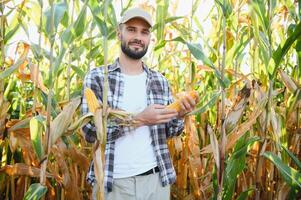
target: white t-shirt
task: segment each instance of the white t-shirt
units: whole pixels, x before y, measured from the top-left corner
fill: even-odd
[[[157,164],[154,149],[151,143],[152,142],[150,134],[150,130],[148,126],[141,126],[136,129],[132,132],[116,140],[115,146],[113,178],[122,178],[134,176],[138,174],[142,173],[158,165]],[[129,75],[123,74],[124,80],[124,93],[122,98],[121,109],[122,109],[128,112],[137,113],[143,111],[147,106],[146,79],[146,73],[144,72],[138,75]]]

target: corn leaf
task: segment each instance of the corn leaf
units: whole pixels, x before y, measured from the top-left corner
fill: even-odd
[[[271,161],[277,168],[286,182],[287,183],[292,187],[295,188],[299,187],[300,190],[301,188],[301,173],[294,169],[284,164],[280,158],[278,156],[271,152],[265,152],[263,155],[263,156]]]
[[[21,58],[16,61],[16,63],[4,71],[0,73],[0,80],[7,78],[9,76],[23,64],[26,59],[27,58],[22,56]]]
[[[74,33],[74,34],[76,38],[81,36],[85,30],[86,26],[86,22],[87,0],[83,7],[78,17],[74,23],[72,27],[71,32]]]
[[[280,146],[285,150],[285,151],[291,158],[295,163],[299,170],[300,172],[301,170],[301,163],[299,159],[290,151],[283,145]]]
[[[23,176],[38,177],[40,176],[40,172],[41,170],[39,168],[27,165],[23,163],[17,163],[13,165],[7,165],[3,167],[0,169],[0,173],[5,173],[10,176]],[[46,175],[47,177],[51,177],[56,179],[59,182],[61,182],[61,178],[58,176],[54,174],[51,174],[47,172]]]
[[[283,81],[285,85],[289,90],[289,91],[293,93],[294,92],[297,90],[297,86],[291,77],[288,76],[284,71],[280,69],[279,72],[280,76]]]
[[[23,200],[38,200],[42,198],[46,193],[47,191],[47,187],[42,185],[39,183],[33,183],[35,184],[31,184],[24,197]]]
[[[15,35],[20,27],[20,24],[17,24],[17,25],[6,33],[4,39],[4,43],[6,44],[9,40],[10,39]]]
[[[301,89],[297,89],[294,93],[294,94],[291,95],[288,101],[289,106],[288,111],[288,113],[290,113],[294,111],[298,105],[301,100]]]
[[[33,145],[33,148],[36,154],[40,161],[43,158],[44,154],[44,150],[42,142],[43,139],[42,136],[44,129],[44,123],[45,119],[41,116],[35,116],[37,117],[33,117],[30,121],[30,133],[31,141]]]
[[[250,146],[260,139],[259,137],[254,137],[246,138],[249,136],[245,135],[244,137],[240,138],[237,142],[235,146],[233,155],[227,160],[227,163],[225,171],[225,176],[223,188],[224,192],[223,195],[223,199],[228,200],[232,199],[236,183],[237,178],[239,175],[244,169],[246,165],[246,155]]]
[[[198,44],[187,43],[189,42],[186,43],[190,51],[195,58],[202,61],[203,63],[213,69],[216,76],[220,84],[223,88],[227,88],[229,86],[230,82],[225,76],[224,79],[225,80],[222,80],[220,71],[215,67],[213,63],[203,52],[202,47]]]
[[[64,132],[65,132],[72,121],[72,117],[73,115],[80,103],[80,98],[75,98],[77,99],[73,99],[68,105],[64,107],[63,111],[51,122],[50,127],[51,146],[55,143],[58,138],[61,137]]]
[[[186,115],[195,115],[203,113],[209,109],[213,106],[214,106],[217,100],[221,93],[219,92],[215,93],[214,93],[209,101],[204,105],[200,107],[197,106],[197,108],[191,112]],[[200,102],[201,104],[201,101]]]
[[[212,150],[215,162],[217,169],[218,173],[220,169],[220,153],[218,141],[215,134],[212,129],[208,124],[207,126],[207,130],[210,137],[210,143]]]
[[[67,5],[64,1],[63,3],[57,3],[53,5],[54,7],[54,19],[53,24],[54,32],[56,32],[59,24],[63,18],[64,15],[67,14]],[[47,34],[51,33],[50,32],[51,20],[51,10],[50,8],[44,13],[45,17],[43,19],[45,20],[43,24],[45,25],[44,29],[46,34],[49,38],[51,36]]]
[[[248,197],[249,196],[254,192],[254,189],[252,188],[249,189],[241,193],[236,200],[246,200]]]
[[[295,28],[295,29],[291,35],[287,38],[283,46],[279,45],[277,49],[273,54],[273,59],[275,63],[274,71],[273,72],[272,77],[275,77],[275,75],[278,69],[281,62],[288,51],[295,41],[299,38],[300,38],[301,32],[301,22],[299,22]]]
[[[175,16],[167,18],[165,20],[165,26],[168,22],[169,23],[176,21],[176,20],[184,18],[183,16]],[[158,24],[156,24],[152,27],[152,31],[153,31],[159,28],[160,24],[156,23]]]
[[[15,131],[19,129],[29,128],[29,124],[31,119],[32,119],[30,116],[29,118],[25,118],[25,119],[18,122],[8,129],[8,133],[9,132]]]

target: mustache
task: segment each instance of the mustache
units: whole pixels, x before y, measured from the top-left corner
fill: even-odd
[[[136,40],[138,39],[134,40],[128,43],[131,44],[137,44],[143,47],[146,46],[140,41],[142,40]]]

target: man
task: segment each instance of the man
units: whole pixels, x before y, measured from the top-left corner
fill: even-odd
[[[167,138],[179,135],[183,129],[183,116],[194,108],[196,103],[192,98],[188,96],[182,99],[180,104],[182,109],[179,113],[174,110],[165,107],[173,101],[167,80],[159,73],[150,69],[143,63],[141,59],[146,53],[150,42],[152,22],[151,17],[148,13],[136,7],[125,12],[119,24],[117,35],[121,43],[121,51],[118,59],[112,64],[108,66],[109,89],[108,94],[108,103],[111,108],[124,110],[128,112],[136,113],[133,118],[139,122],[139,127],[133,130],[129,131],[121,125],[109,125],[107,129],[107,141],[105,153],[105,198],[117,200],[135,199],[148,200],[162,200],[169,199],[170,193],[170,189],[169,185],[175,182],[176,176],[172,163],[166,142]],[[104,77],[104,72],[103,67],[93,69],[86,75],[83,90],[87,87],[91,88],[94,92],[99,100],[102,101],[102,97]],[[87,124],[83,129],[87,141],[93,143],[96,139],[95,126],[92,124]],[[86,179],[94,186],[96,182],[92,163]],[[83,98],[82,111],[84,113],[89,112],[85,98]],[[95,186],[92,191],[95,195]]]

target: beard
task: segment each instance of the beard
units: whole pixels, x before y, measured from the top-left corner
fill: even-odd
[[[134,59],[135,60],[141,59],[146,53],[148,48],[148,46],[143,45],[139,40],[135,40],[126,44],[126,42],[122,40],[121,44],[121,48],[122,52],[130,58]],[[130,49],[129,45],[131,44],[134,43],[140,45],[142,48],[142,50],[138,51],[140,50]]]

